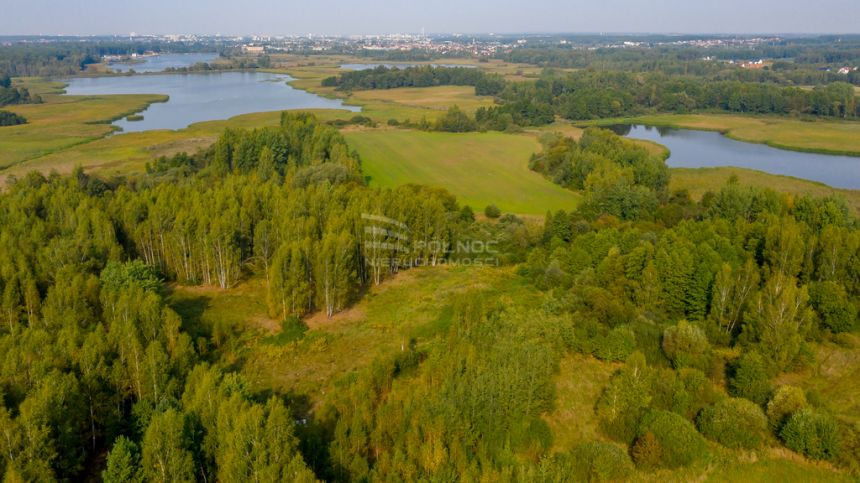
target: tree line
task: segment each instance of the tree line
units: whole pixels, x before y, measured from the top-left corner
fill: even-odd
[[[557,134],[546,135],[542,140],[543,150],[532,156],[529,165],[531,169],[543,174],[557,184],[584,193],[585,199],[581,211],[611,215],[623,220],[639,219],[643,214],[653,212],[659,205],[667,200],[668,193],[669,171],[662,156],[650,154],[645,148],[604,129],[587,128],[579,141]]]
[[[8,73],[4,72],[0,74],[0,106],[19,104],[36,103],[42,102],[40,96],[30,94],[28,89],[12,87],[11,79]],[[8,123],[15,121],[16,119],[10,116],[7,112],[3,119]],[[13,124],[2,124],[5,125],[11,125]]]
[[[850,119],[860,116],[860,107],[854,87],[846,82],[837,82],[808,89],[752,81],[716,80],[687,76],[617,72],[579,71],[571,73],[549,72],[535,82],[512,82],[478,70],[424,66],[405,69],[389,69],[385,67],[362,71],[350,72],[323,80],[323,85],[346,89],[385,89],[410,86],[423,87],[438,85],[475,85],[477,95],[494,95],[499,105],[479,108],[474,117],[474,123],[463,123],[461,112],[448,112],[459,131],[481,129],[504,130],[512,126],[529,126],[550,124],[558,117],[571,120],[583,120],[642,115],[657,112],[682,113],[705,111],[827,117]]]
[[[405,87],[426,87],[452,85],[474,86],[476,90],[476,95],[494,95],[501,91],[504,82],[501,76],[488,74],[477,68],[433,66],[429,65],[409,67],[401,69],[395,67],[391,68],[381,65],[372,69],[351,71],[324,79],[321,84],[325,87],[334,87],[339,90],[353,90],[386,89]]]
[[[810,89],[805,89],[752,82],[728,81],[712,81],[689,77],[668,77],[658,74],[580,71],[561,76],[547,77],[532,83],[508,83],[503,91],[497,95],[502,104],[489,109],[512,115],[515,124],[524,125],[539,125],[549,123],[557,116],[572,120],[581,120],[640,115],[657,112],[685,113],[699,111],[716,111],[757,114],[802,115],[842,118],[856,118],[860,113],[860,106],[853,86],[842,81]]]
[[[587,43],[581,38],[573,39],[572,46],[544,45],[526,46],[497,54],[496,58],[509,62],[531,64],[546,68],[568,68],[623,72],[656,73],[673,76],[694,76],[713,80],[720,79],[770,82],[785,85],[822,85],[839,81],[860,85],[860,72],[841,74],[837,71],[844,66],[857,67],[860,63],[860,40],[851,36],[838,39],[830,36],[801,39],[786,39],[754,45],[713,47],[658,45],[653,43],[670,39],[651,36],[633,37],[599,38],[599,43],[632,41],[646,44],[641,46],[580,48]],[[771,63],[760,69],[744,69],[738,65],[746,61],[757,61],[764,59]]]
[[[87,42],[71,41],[43,42],[16,42],[0,47],[0,72],[5,72],[14,77],[45,77],[75,75],[86,69],[88,65],[100,63],[104,55],[120,55],[143,54],[147,52],[171,52],[175,53],[198,52],[214,52],[224,48],[220,42],[174,42],[114,40],[92,40]]]

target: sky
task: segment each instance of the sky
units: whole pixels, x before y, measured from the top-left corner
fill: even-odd
[[[149,0],[145,2],[122,0],[0,0],[0,35],[39,34],[45,35],[156,34],[185,33],[235,35],[341,35],[420,32],[423,27],[429,33],[600,33],[860,33],[860,0],[426,0]]]

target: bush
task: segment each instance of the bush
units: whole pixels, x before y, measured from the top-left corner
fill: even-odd
[[[813,459],[822,460],[834,460],[839,454],[839,435],[836,421],[830,416],[807,409],[803,409],[790,417],[780,432],[780,437],[788,448]]]
[[[819,316],[822,326],[834,333],[848,332],[856,328],[857,314],[857,309],[850,300],[844,288],[838,283],[830,281],[811,283],[809,292],[811,305]]]
[[[434,130],[438,131],[459,133],[464,132],[469,132],[477,130],[477,123],[458,107],[457,105],[450,107],[446,115],[437,119],[434,125]]]
[[[676,325],[668,327],[664,332],[662,346],[666,355],[672,362],[675,368],[691,367],[705,371],[709,368],[711,359],[711,350],[710,345],[705,334],[701,329],[683,320]]]
[[[494,219],[501,217],[501,211],[496,205],[492,204],[486,207],[484,211],[485,216],[489,218]]]
[[[617,481],[626,479],[633,472],[633,465],[626,451],[614,444],[599,442],[591,442],[578,445],[571,453],[572,461],[572,477],[577,481],[599,482],[604,481]]]
[[[633,352],[636,348],[636,339],[635,335],[631,329],[625,326],[615,328],[608,332],[605,337],[599,337],[595,342],[594,354],[597,358],[608,361],[622,361],[627,359]]]
[[[692,423],[673,412],[657,410],[648,413],[643,419],[637,432],[637,437],[632,449],[634,460],[638,466],[674,468],[688,465],[708,456],[707,446],[703,437],[696,430]]]
[[[0,126],[11,126],[23,124],[27,123],[26,118],[17,114],[7,111],[0,110]]]
[[[475,217],[472,209],[469,205],[465,205],[461,208],[459,216],[460,220],[470,223],[475,221]]]
[[[729,448],[753,449],[761,445],[766,433],[768,421],[764,413],[760,407],[749,400],[738,398],[729,398],[718,402],[714,405],[704,409],[697,419],[698,427],[703,435]]]
[[[625,444],[630,444],[636,437],[640,421],[645,413],[651,400],[650,392],[652,376],[641,353],[636,352],[628,358],[627,364],[613,376],[597,403],[596,410],[603,432],[610,437]]]
[[[650,406],[655,409],[662,409],[674,412],[691,420],[704,408],[714,403],[717,398],[717,392],[704,373],[696,369],[685,368],[678,371],[667,369],[660,372],[654,379],[652,390],[653,399]]]
[[[767,415],[771,429],[778,430],[783,426],[790,416],[808,406],[806,396],[803,390],[793,386],[785,385],[777,388],[767,406]]]
[[[733,396],[748,399],[762,406],[766,403],[772,390],[771,385],[766,372],[764,362],[759,354],[755,352],[748,352],[741,357],[736,363],[733,368],[733,374],[730,380],[729,388],[730,392]]]

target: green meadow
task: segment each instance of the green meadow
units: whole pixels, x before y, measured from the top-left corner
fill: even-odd
[[[463,134],[379,129],[345,132],[348,142],[361,156],[364,172],[370,179],[371,185],[393,186],[411,183],[443,187],[456,195],[460,201],[478,211],[490,204],[496,204],[502,211],[520,214],[544,215],[548,210],[573,209],[579,201],[579,195],[554,184],[528,168],[528,159],[541,147],[534,136],[497,133],[469,133]]]

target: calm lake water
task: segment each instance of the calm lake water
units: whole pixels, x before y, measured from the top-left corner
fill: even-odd
[[[132,69],[136,72],[143,73],[161,72],[168,68],[176,68],[189,67],[197,63],[203,62],[208,63],[213,61],[218,58],[218,53],[187,53],[183,54],[163,54],[156,56],[141,58],[142,62],[126,63],[113,63],[109,65],[111,69],[118,72],[127,72]]]
[[[291,77],[283,75],[255,72],[226,72],[222,73],[166,74],[113,77],[74,78],[67,81],[66,93],[71,95],[132,94],[165,94],[171,97],[167,103],[154,103],[142,113],[144,120],[139,121],[120,120],[114,123],[128,133],[156,129],[181,129],[195,122],[225,119],[238,115],[257,112],[296,109],[344,109],[357,112],[361,109],[357,107],[344,105],[340,100],[328,99],[292,87],[287,84]]]
[[[427,64],[405,63],[373,63],[369,64],[349,63],[347,64],[343,64],[339,67],[344,70],[368,70],[383,66],[390,69],[393,68],[402,69],[424,65],[430,65],[434,67],[438,67],[455,68],[459,67],[464,68],[476,68],[472,65],[448,64]]]
[[[652,141],[666,146],[672,152],[666,163],[671,167],[691,168],[731,166],[753,169],[775,174],[784,175],[818,181],[837,188],[860,189],[860,157],[842,156],[790,151],[770,147],[766,145],[736,141],[716,132],[664,128],[636,125],[621,125],[611,127],[616,132],[627,137]]]

